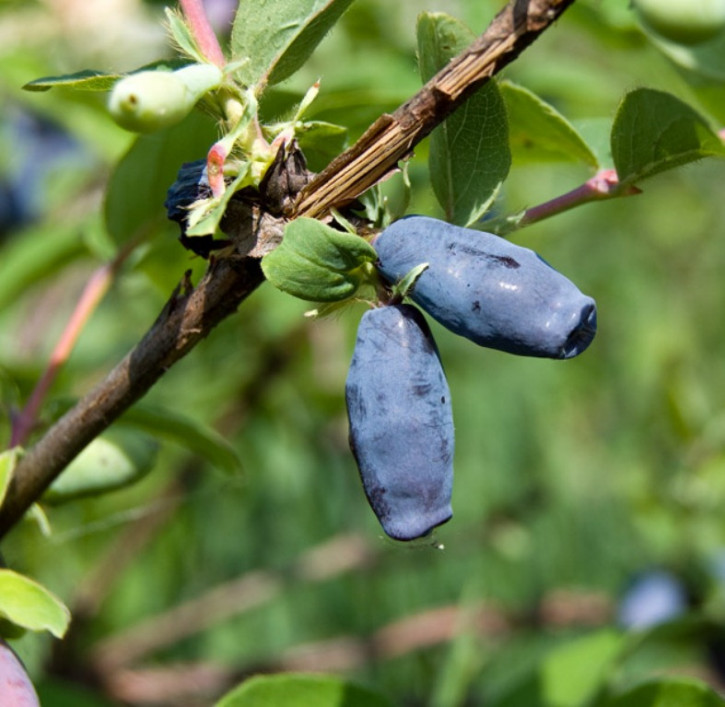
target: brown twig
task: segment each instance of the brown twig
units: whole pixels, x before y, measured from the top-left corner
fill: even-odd
[[[189,294],[174,293],[155,322],[141,341],[111,372],[106,379],[71,408],[20,461],[15,471],[0,513],[0,535],[6,533],[76,455],[154,385],[161,376],[210,332],[215,325],[234,312],[238,306],[263,280],[259,261],[251,259],[238,260],[230,258],[213,263],[198,286]]]
[[[5,535],[72,459],[91,441],[152,387],[165,371],[187,353],[221,321],[235,311],[239,305],[264,279],[257,259],[232,257],[215,261],[194,291],[181,297],[175,294],[142,340],[108,376],[50,429],[17,465],[0,512],[0,537]],[[333,161],[301,194],[291,211],[293,216],[321,216],[331,208],[345,204],[385,177],[418,143],[493,75],[513,60],[575,0],[510,0],[484,33],[468,50],[452,61],[417,94],[392,114],[380,117],[352,148]]]
[[[135,662],[163,648],[208,629],[215,625],[273,600],[293,581],[314,583],[328,580],[347,572],[368,567],[374,559],[374,551],[356,534],[336,537],[307,551],[291,566],[284,571],[260,570],[248,572],[236,579],[220,585],[163,613],[133,626],[127,630],[102,641],[93,648],[90,660],[100,674],[111,674],[121,667]]]

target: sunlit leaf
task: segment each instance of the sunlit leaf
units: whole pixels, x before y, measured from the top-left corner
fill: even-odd
[[[277,83],[293,74],[309,57],[315,48],[352,2],[352,0],[267,0],[263,3],[256,0],[240,0],[232,32],[232,48],[235,59],[249,58],[238,70],[237,75],[240,81],[248,86]]]
[[[578,161],[595,168],[599,166],[597,158],[575,127],[551,105],[532,92],[525,88],[507,81],[499,82],[499,89],[506,105],[509,120],[510,144],[516,155],[531,161],[561,160],[562,159]]]
[[[611,142],[613,158],[620,182],[624,184],[637,182],[667,170],[710,156],[725,157],[725,146],[722,141],[713,131],[702,116],[670,93],[649,89],[638,89],[628,94],[620,105],[612,127]]]
[[[70,613],[66,606],[56,597],[40,584],[20,574],[8,569],[0,569],[0,617],[21,627],[33,631],[48,631],[58,638],[62,637],[67,629],[70,619]]]

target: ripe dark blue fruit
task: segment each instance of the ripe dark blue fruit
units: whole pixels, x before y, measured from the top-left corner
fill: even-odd
[[[22,663],[6,642],[0,639],[0,705],[7,707],[40,707],[39,699]]]
[[[168,190],[164,205],[167,210],[167,218],[176,221],[181,225],[184,232],[189,208],[196,200],[211,196],[211,190],[206,169],[206,159],[199,159],[194,161],[183,163],[178,172],[176,180]]]
[[[671,573],[661,570],[645,572],[637,577],[628,588],[621,601],[618,612],[619,623],[627,628],[640,630],[652,627],[677,618],[686,612],[688,602],[686,589],[680,580]]]
[[[452,517],[451,500],[453,473],[454,433],[449,391],[436,346],[424,316],[412,305],[394,305],[368,311],[360,322],[353,356],[346,384],[346,398],[350,429],[350,444],[357,463],[367,497],[384,530],[390,537],[401,540],[410,540],[423,536]]]
[[[181,231],[179,239],[184,247],[203,257],[208,258],[213,251],[229,245],[229,241],[216,239],[212,236],[187,236],[187,218],[189,214],[189,207],[198,200],[210,197],[211,193],[206,167],[206,159],[200,159],[192,162],[183,163],[178,172],[176,180],[167,191],[167,197],[164,203],[167,211],[167,218],[179,223]]]
[[[387,281],[395,284],[417,265],[427,262],[429,266],[417,280],[410,297],[427,312],[450,330],[481,345],[515,354],[559,359],[575,357],[589,346],[596,332],[596,307],[593,299],[582,294],[574,284],[554,269],[532,250],[515,245],[497,236],[476,230],[460,228],[432,218],[413,216],[398,220],[375,239],[373,245],[379,256],[378,270]]]

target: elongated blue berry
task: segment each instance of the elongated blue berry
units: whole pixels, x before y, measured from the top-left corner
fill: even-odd
[[[399,282],[414,266],[424,263],[430,264],[416,282],[410,297],[435,319],[452,331],[480,345],[516,354],[559,359],[575,357],[589,346],[596,332],[596,307],[593,299],[581,293],[573,283],[554,269],[532,250],[515,245],[497,236],[476,230],[460,228],[432,218],[415,216],[398,220],[372,242],[379,256],[378,270],[389,283]]]
[[[449,389],[431,332],[422,314],[412,305],[396,305],[370,310],[363,316],[359,326],[353,357],[346,383],[346,398],[350,429],[350,444],[358,466],[366,495],[385,532],[394,539],[409,540],[423,536],[452,517],[450,501],[452,491],[454,438]]]
[[[39,699],[22,663],[6,642],[0,639],[0,704],[4,707],[40,707]]]

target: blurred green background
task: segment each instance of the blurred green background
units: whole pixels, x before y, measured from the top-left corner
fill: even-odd
[[[533,248],[598,301],[599,333],[582,357],[567,362],[526,359],[484,350],[432,324],[450,382],[457,435],[454,516],[430,544],[404,545],[386,541],[364,497],[348,443],[343,387],[362,304],[320,322],[302,316],[310,306],[264,286],[159,383],[141,404],[166,408],[219,431],[241,456],[243,472],[231,476],[178,443],[163,443],[154,471],[127,490],[50,509],[51,536],[26,521],[3,543],[4,562],[44,583],[72,607],[75,622],[65,641],[29,634],[15,644],[48,705],[168,704],[204,705],[246,674],[281,669],[339,671],[388,695],[395,705],[574,706],[588,695],[576,686],[545,703],[524,690],[532,670],[560,646],[584,636],[568,670],[578,676],[602,670],[619,685],[667,670],[723,685],[710,653],[725,613],[725,586],[717,580],[725,546],[725,332],[723,163],[706,161],[651,179],[636,197],[586,206],[515,233],[513,241]],[[0,173],[4,185],[20,180],[23,218],[5,220],[0,247],[0,376],[3,438],[9,439],[9,414],[26,400],[89,275],[116,250],[103,225],[103,191],[114,165],[134,139],[106,119],[101,96],[70,92],[24,93],[19,87],[37,77],[89,68],[127,70],[166,54],[159,3],[47,1],[0,4]],[[546,98],[588,135],[601,135],[626,91],[642,86],[666,89],[722,121],[725,103],[707,84],[694,88],[639,29],[624,0],[582,0],[503,74]],[[302,71],[268,95],[263,108],[271,117],[293,103],[317,77],[323,82],[310,116],[344,124],[353,139],[382,112],[392,110],[420,87],[415,57],[415,17],[421,10],[449,11],[480,33],[503,3],[358,0]],[[186,268],[201,274],[205,263],[181,248],[159,202],[155,236],[132,256],[88,325],[43,410],[45,423],[104,376],[149,327]],[[690,626],[643,643],[611,668],[612,645],[631,636],[617,627],[617,603],[634,576],[653,567],[666,568],[685,584],[693,607],[685,619],[707,618],[708,630]],[[516,158],[496,210],[509,213],[554,198],[592,176],[579,164],[526,162]],[[441,215],[430,191],[424,142],[409,165],[413,197],[407,212]],[[384,187],[393,204],[403,196],[398,176]],[[35,179],[33,169],[49,154],[60,155]],[[199,141],[178,162],[205,154]],[[48,132],[67,147],[40,142]]]

